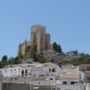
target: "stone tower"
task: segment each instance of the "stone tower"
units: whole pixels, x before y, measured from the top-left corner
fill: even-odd
[[[47,49],[49,49],[50,45],[50,35],[48,34],[46,34],[46,27],[45,26],[35,25],[33,27],[32,25],[31,32],[31,46],[36,45],[37,45],[37,51],[39,52],[43,51]]]
[[[37,40],[37,51],[39,52],[45,50],[45,34],[46,30],[44,29],[47,29],[43,26],[42,25],[39,29],[39,32],[36,34],[38,35]]]

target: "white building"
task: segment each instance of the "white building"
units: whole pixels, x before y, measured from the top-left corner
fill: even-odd
[[[22,65],[18,64],[20,65],[13,65],[6,67],[5,67],[1,69],[0,70],[0,75],[4,77],[14,77],[25,76],[29,76],[30,77],[31,70],[31,66],[27,64],[20,64]]]
[[[62,71],[59,67],[58,65],[50,63],[44,63],[46,64],[39,65],[35,67],[32,67],[31,69],[32,75],[30,76],[34,77],[47,76],[59,76],[61,71]]]
[[[85,86],[83,84],[79,84],[77,85],[57,85],[56,89],[57,87],[57,90],[85,90]]]
[[[21,67],[14,67],[12,68],[6,68],[0,69],[0,75],[2,75],[4,77],[14,77],[21,76]]]
[[[4,76],[5,77],[16,77],[20,76],[31,77],[35,77],[46,76],[50,76],[48,75],[53,76],[59,76],[59,75],[61,71],[61,70],[58,65],[50,63],[41,64],[39,63],[35,63],[33,64],[24,64],[12,65],[5,67],[1,69],[0,70],[0,75]]]

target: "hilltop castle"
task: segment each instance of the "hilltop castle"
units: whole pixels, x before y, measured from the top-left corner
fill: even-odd
[[[30,48],[34,47],[32,46],[37,46],[37,52],[40,52],[45,50],[49,50],[50,48],[50,34],[48,33],[46,33],[46,27],[45,26],[35,25],[31,27],[31,40],[29,41],[24,40],[26,41],[21,44],[19,44],[18,55],[20,52],[23,56],[26,52],[30,51]]]

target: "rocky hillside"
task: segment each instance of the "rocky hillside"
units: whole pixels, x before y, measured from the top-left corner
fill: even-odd
[[[65,64],[70,61],[72,61],[78,58],[79,56],[74,55],[70,53],[59,53],[53,50],[49,50],[42,52],[43,58],[40,59],[44,59],[46,63],[47,62],[51,62],[59,64],[57,65]],[[40,54],[35,54],[33,59],[30,55],[28,55],[22,59],[22,63],[30,63],[34,61],[40,62],[39,61],[40,57],[39,59]],[[36,59],[38,60],[33,60]]]
[[[64,64],[69,61],[72,61],[78,58],[80,56],[71,55],[63,53],[59,53],[53,50],[48,50],[50,51],[44,51],[43,54],[46,59],[51,62],[53,62],[59,64]]]

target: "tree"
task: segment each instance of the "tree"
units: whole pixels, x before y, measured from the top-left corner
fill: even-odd
[[[55,42],[53,44],[53,50],[59,53],[62,53],[62,49],[60,45]]]
[[[32,58],[33,58],[35,62],[38,62],[38,58],[37,51],[37,46],[35,44],[30,50],[30,54]]]
[[[12,57],[11,56],[8,60],[8,64],[13,64],[14,62],[14,58]]]
[[[57,43],[55,41],[53,44],[53,50],[56,51],[57,51]]]
[[[23,56],[20,50],[18,56],[19,58],[23,58]]]
[[[4,67],[3,66],[1,61],[0,64],[0,68]]]
[[[8,58],[6,55],[2,57],[2,66],[4,66],[8,64],[8,60],[7,62]]]
[[[46,61],[46,60],[42,52],[41,52],[38,57],[39,64],[40,63],[45,63]]]
[[[60,45],[58,45],[58,49],[57,52],[62,53],[62,50]]]
[[[21,60],[17,57],[15,57],[14,60],[14,64],[20,64],[21,62]]]

